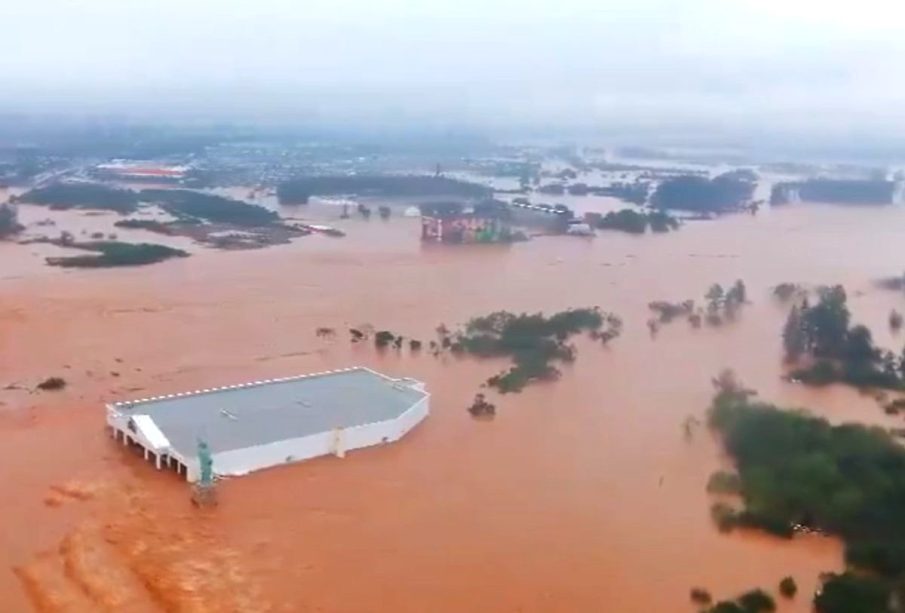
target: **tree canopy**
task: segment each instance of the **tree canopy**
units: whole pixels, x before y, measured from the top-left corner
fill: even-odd
[[[875,347],[870,330],[862,325],[851,326],[851,316],[846,301],[846,293],[842,286],[820,288],[817,303],[811,306],[806,298],[801,305],[792,306],[782,332],[783,343],[787,361],[795,363],[807,357],[813,364],[793,370],[792,377],[811,384],[822,384],[838,381],[864,387],[871,386],[897,389],[903,386],[902,372],[905,362],[888,352],[884,352]]]
[[[142,201],[154,203],[178,218],[253,227],[266,226],[278,221],[279,217],[276,213],[263,207],[238,200],[191,190],[175,189],[145,189],[140,192],[139,196]]]
[[[22,231],[23,227],[18,221],[17,209],[13,205],[5,204],[0,204],[0,239],[4,238]]]
[[[711,179],[696,175],[684,175],[664,180],[656,189],[651,200],[653,206],[663,209],[675,209],[707,213],[719,213],[737,210],[745,206],[752,198],[756,184],[747,174],[727,173]]]
[[[588,331],[593,338],[606,342],[618,336],[623,324],[617,316],[604,313],[597,307],[571,309],[556,313],[548,317],[541,314],[517,314],[501,311],[470,320],[462,331],[451,337],[445,336],[442,343],[454,351],[462,351],[482,357],[494,357],[507,356],[514,362],[511,368],[488,379],[487,384],[503,393],[519,391],[533,381],[556,379],[561,374],[553,362],[569,362],[575,359],[576,349],[567,342],[572,336]]]
[[[604,215],[596,214],[589,214],[588,220],[594,228],[606,230],[617,230],[634,234],[643,234],[649,229],[657,233],[663,233],[678,229],[680,224],[677,219],[662,211],[641,212],[631,209],[624,209],[614,212],[609,212]]]
[[[724,448],[735,464],[740,483],[741,509],[723,509],[730,524],[760,528],[787,537],[799,528],[816,530],[840,536],[846,544],[846,561],[857,569],[874,573],[877,578],[876,587],[867,591],[888,595],[894,584],[905,578],[905,487],[905,450],[882,429],[855,424],[834,425],[801,411],[788,411],[754,399],[752,393],[722,379],[709,413],[709,424],[720,433]],[[828,581],[817,600],[818,610],[828,613],[862,611],[883,612],[885,608],[839,608],[829,602],[837,602],[836,591],[850,592],[850,578],[843,578],[840,584]]]
[[[18,201],[34,204],[50,206],[52,208],[65,209],[74,208],[111,210],[122,214],[134,212],[138,208],[139,202],[138,195],[133,190],[114,188],[106,185],[94,183],[55,183],[48,186],[30,190],[19,196]]]

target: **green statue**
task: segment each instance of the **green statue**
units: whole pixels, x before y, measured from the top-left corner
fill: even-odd
[[[210,487],[213,483],[213,473],[212,466],[213,462],[210,450],[208,444],[204,441],[199,439],[198,444],[198,455],[200,466],[200,485],[203,487]]]

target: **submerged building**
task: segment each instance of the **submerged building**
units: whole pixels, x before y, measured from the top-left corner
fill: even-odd
[[[509,209],[503,202],[489,201],[472,205],[455,202],[441,202],[420,205],[422,224],[422,240],[429,242],[456,243],[477,243],[506,242],[511,240],[512,230],[510,222],[511,216]]]
[[[145,459],[153,461],[158,469],[169,468],[194,483],[200,476],[199,445],[204,444],[209,449],[215,477],[236,476],[271,467],[331,454],[343,457],[346,451],[397,441],[428,415],[430,395],[422,383],[412,379],[395,379],[365,368],[356,368],[226,386],[107,405],[107,423],[115,439],[143,449]]]

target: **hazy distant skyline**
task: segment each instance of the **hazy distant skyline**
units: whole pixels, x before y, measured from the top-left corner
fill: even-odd
[[[900,32],[905,6],[879,0],[622,0],[496,1],[459,0],[445,4],[410,0],[48,0],[4,3],[0,10],[0,82],[4,83],[0,111],[101,112],[222,117],[281,117],[314,120],[448,121],[479,125],[625,125],[652,128],[690,122],[717,129],[769,125],[842,134],[854,130],[905,136],[905,39]]]

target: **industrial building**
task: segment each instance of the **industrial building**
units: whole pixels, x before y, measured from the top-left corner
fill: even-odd
[[[510,239],[512,232],[508,219],[510,214],[504,203],[493,201],[489,201],[471,205],[455,202],[438,202],[420,205],[422,220],[422,240],[428,242],[455,243],[473,243],[506,242]]]
[[[185,179],[191,169],[187,166],[177,165],[166,165],[149,162],[144,163],[118,161],[102,164],[95,166],[95,172],[102,177],[115,178],[136,181],[150,181],[155,182],[180,181]]]
[[[394,379],[363,367],[245,383],[107,405],[107,423],[115,439],[126,445],[141,447],[146,459],[154,462],[157,468],[174,470],[192,483],[199,479],[201,469],[198,454],[199,445],[206,444],[213,462],[213,472],[216,477],[243,475],[261,469],[330,454],[342,457],[346,451],[397,441],[428,415],[430,395],[422,383],[412,379]]]

